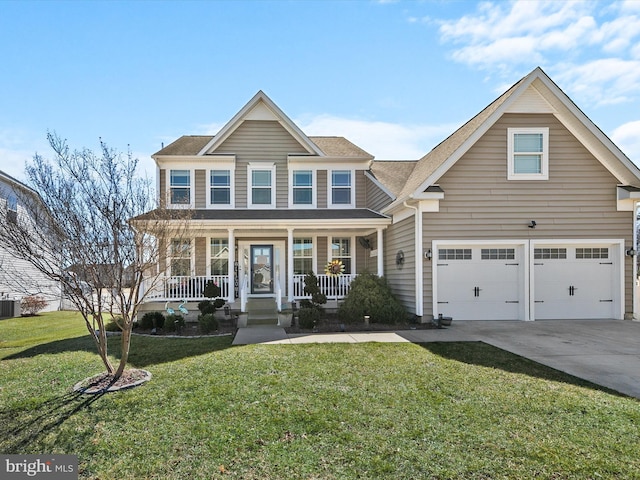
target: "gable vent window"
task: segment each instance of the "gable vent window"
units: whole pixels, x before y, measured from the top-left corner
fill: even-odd
[[[508,180],[548,180],[548,156],[549,128],[508,128]]]

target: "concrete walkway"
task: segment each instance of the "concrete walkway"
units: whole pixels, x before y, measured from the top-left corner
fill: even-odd
[[[454,321],[452,326],[446,329],[410,330],[391,332],[367,332],[308,334],[287,334],[283,328],[272,326],[258,326],[239,329],[233,344],[238,345],[259,343],[276,344],[388,342],[404,342],[421,343],[445,341],[481,341],[553,368],[640,399],[640,322],[607,320],[550,320],[532,322],[510,321]]]

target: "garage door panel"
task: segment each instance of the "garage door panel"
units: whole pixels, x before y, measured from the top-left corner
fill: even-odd
[[[482,247],[476,246],[471,248],[457,249],[447,249],[444,257],[438,252],[438,313],[461,320],[511,320],[519,318],[522,305],[519,293],[522,288],[521,254],[516,252],[516,247]]]

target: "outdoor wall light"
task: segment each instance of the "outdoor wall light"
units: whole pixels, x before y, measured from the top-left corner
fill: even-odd
[[[532,229],[536,228],[537,223],[536,222],[535,220],[532,220],[528,226],[528,227]]]
[[[425,254],[425,258],[430,261],[431,261],[433,254],[431,249],[428,249]]]

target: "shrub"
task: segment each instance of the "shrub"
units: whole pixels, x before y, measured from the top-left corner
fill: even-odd
[[[122,318],[120,317],[116,317],[118,318],[113,318],[109,320],[109,321],[105,323],[105,331],[112,332],[116,332],[121,331],[121,329],[118,325],[117,321],[119,321],[121,325],[122,323]]]
[[[372,323],[394,324],[406,321],[407,314],[405,309],[392,293],[385,279],[369,273],[365,273],[357,276],[351,283],[349,292],[340,306],[338,312],[339,317],[346,323],[357,323],[362,322],[365,315],[369,315]]]
[[[42,310],[47,307],[48,303],[42,296],[32,295],[34,296],[27,296],[22,298],[21,303],[21,307],[22,315],[27,316],[33,316]]]
[[[177,327],[183,328],[186,324],[183,316],[178,314],[168,315],[165,319],[164,326],[164,330],[168,332],[173,332],[177,330]]]
[[[203,293],[205,297],[210,298],[215,298],[220,296],[221,294],[221,290],[219,286],[212,280],[208,280],[206,284]]]
[[[161,312],[156,311],[152,312],[148,312],[144,314],[139,322],[139,327],[145,330],[150,330],[154,328],[163,328],[165,321],[165,317]]]
[[[209,300],[205,300],[198,303],[198,308],[202,315],[211,314],[215,312],[216,308],[214,303],[213,303]]]
[[[312,307],[305,307],[300,309],[298,314],[299,324],[300,328],[305,329],[314,329],[321,318],[322,310],[318,308]]]
[[[218,322],[213,313],[207,313],[209,314],[198,315],[198,321],[200,330],[203,334],[207,334],[218,329]]]

